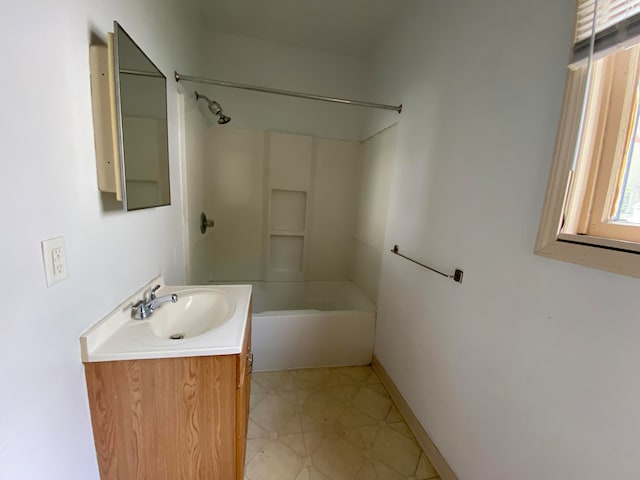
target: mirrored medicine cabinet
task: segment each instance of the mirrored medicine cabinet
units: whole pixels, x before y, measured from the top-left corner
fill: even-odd
[[[166,78],[162,73],[119,24],[114,21],[114,32],[108,34],[107,45],[94,45],[90,46],[92,95],[98,181],[100,191],[115,194],[117,200],[122,202],[125,211],[170,205],[170,195],[167,114]]]

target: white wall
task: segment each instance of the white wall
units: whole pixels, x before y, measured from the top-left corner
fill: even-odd
[[[170,282],[184,282],[184,268],[176,113],[176,83],[168,81],[172,206],[124,214],[101,196],[97,188],[89,76],[89,42],[93,33],[102,38],[112,27],[112,20],[117,19],[168,77],[173,70],[194,70],[191,18],[175,1],[110,2],[67,0],[57,2],[33,1],[0,3],[0,16],[4,24],[0,37],[3,44],[2,113],[0,122],[3,168],[0,178],[3,264],[0,285],[3,300],[2,329],[4,339],[0,354],[3,383],[0,389],[0,479],[88,480],[98,478],[78,336],[116,306],[121,300],[160,272]],[[46,289],[39,241],[56,236],[65,236],[68,259],[69,280]]]
[[[206,62],[187,74],[269,87],[331,96],[364,99],[365,86],[368,82],[367,71],[368,63],[362,59],[332,54],[245,37],[225,34],[203,34],[199,50]],[[361,109],[347,106],[213,86],[184,83],[188,88],[203,93],[220,102],[226,114],[230,115],[234,126],[251,129],[305,134],[321,137],[359,141],[362,137],[362,124],[365,112]]]
[[[553,150],[563,91],[566,59],[571,40],[574,2],[567,0],[418,1],[412,1],[377,53],[373,70],[374,96],[400,98],[405,108],[399,118],[396,168],[387,225],[385,252],[396,242],[409,255],[449,271],[461,266],[466,273],[460,286],[389,253],[384,253],[381,276],[376,354],[461,480],[499,480],[639,478],[640,386],[636,367],[640,364],[640,323],[638,319],[638,280],[538,257],[532,253]],[[397,119],[389,113],[371,116],[368,131],[375,132]]]

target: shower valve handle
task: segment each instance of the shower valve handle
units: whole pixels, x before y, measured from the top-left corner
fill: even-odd
[[[206,232],[207,228],[213,228],[214,226],[214,222],[213,220],[209,220],[204,212],[202,212],[200,216],[200,230],[203,235]]]

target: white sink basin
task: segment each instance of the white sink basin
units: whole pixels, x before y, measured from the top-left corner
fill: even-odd
[[[80,337],[82,358],[86,362],[235,354],[240,353],[246,333],[251,293],[251,285],[187,286],[164,286],[162,277],[157,277],[125,300],[112,312]],[[131,307],[157,284],[163,285],[157,293],[158,297],[175,293],[179,297],[176,303],[164,303],[156,308],[152,315],[144,320],[132,319]]]
[[[220,326],[229,321],[235,309],[235,302],[228,294],[221,290],[195,288],[189,288],[173,290],[169,287],[164,287],[157,292],[158,296],[174,293],[178,294],[178,301],[174,303],[166,303],[157,308],[148,320],[151,330],[155,336],[163,339],[178,340],[194,338]]]

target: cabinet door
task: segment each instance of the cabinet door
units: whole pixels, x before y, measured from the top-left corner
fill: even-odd
[[[230,355],[86,363],[85,367],[95,443],[101,480],[227,480],[233,478],[237,454],[233,440],[237,425],[233,412],[238,391],[236,387],[236,359]]]
[[[248,424],[250,394],[251,376],[253,361],[253,355],[251,351],[251,329],[252,309],[250,304],[247,322],[247,332],[244,342],[242,352],[238,357],[238,365],[237,372],[238,376],[236,400],[236,480],[244,480],[244,470]]]

